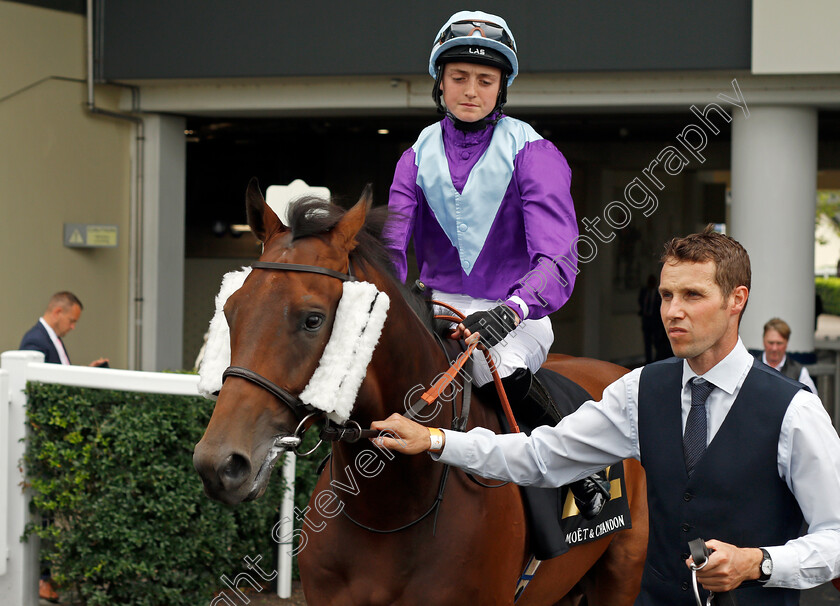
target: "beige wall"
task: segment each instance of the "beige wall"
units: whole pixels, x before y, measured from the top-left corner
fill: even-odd
[[[752,69],[754,74],[832,74],[840,72],[840,53],[837,48],[837,25],[840,20],[840,3],[835,0],[801,0],[794,2],[787,0],[753,0]]]
[[[110,357],[112,367],[127,367],[129,256],[129,198],[133,128],[129,123],[87,115],[85,107],[85,20],[82,16],[0,1],[0,280],[5,294],[0,300],[0,351],[16,349],[23,334],[40,317],[52,292],[69,289],[78,295],[86,307],[78,327],[65,340],[73,362],[83,365],[100,356]],[[117,224],[119,231],[119,247],[103,249],[71,249],[63,246],[63,223]],[[108,108],[116,108],[116,92],[98,86],[96,103]]]

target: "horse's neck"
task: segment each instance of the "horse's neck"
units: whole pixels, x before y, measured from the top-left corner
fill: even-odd
[[[366,428],[372,421],[386,418],[393,413],[404,414],[449,366],[449,362],[438,341],[395,288],[388,292],[391,302],[388,317],[360,392],[352,418]],[[376,499],[348,504],[350,512],[358,512],[362,502],[368,518],[380,520],[384,527],[399,525],[420,515],[427,509],[437,493],[443,467],[427,456],[407,456],[395,455],[389,451],[379,451],[375,445],[366,441],[352,444],[334,443],[331,472],[349,480],[361,461],[367,463],[369,473],[364,476],[364,493],[376,495]],[[454,414],[463,415],[463,375],[459,375],[448,394],[458,391],[455,401],[455,412],[451,402],[443,398],[421,410],[423,425],[450,428]],[[492,409],[484,406],[473,396],[470,411],[470,426],[480,425],[499,432],[498,422]]]
[[[437,376],[448,369],[448,361],[437,340],[403,297],[396,287],[391,287],[388,293],[391,299],[391,305],[386,323],[368,372],[369,394],[371,401],[359,402],[359,413],[373,414],[372,420],[384,418],[395,412],[402,414],[406,412],[407,408],[416,402],[422,392],[429,388]]]
[[[356,411],[359,423],[382,419],[393,413],[404,414],[443,373],[450,371],[450,360],[442,348],[440,339],[433,334],[394,285],[389,283],[379,287],[389,295],[391,302],[389,315],[369,369]],[[447,396],[453,396],[457,404],[457,415],[462,415],[463,391],[471,373],[471,365],[467,364],[443,393],[439,412],[432,417],[433,404],[420,411],[426,425],[448,428],[455,412]],[[494,409],[484,406],[474,394],[470,411],[471,425],[479,425],[495,431],[500,430]]]

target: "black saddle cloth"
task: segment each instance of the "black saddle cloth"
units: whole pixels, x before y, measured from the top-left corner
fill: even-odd
[[[537,378],[548,391],[561,416],[566,416],[576,410],[586,401],[592,399],[591,395],[579,385],[571,380],[553,371],[541,367],[535,374]]]
[[[535,557],[541,560],[550,559],[566,553],[570,548],[566,540],[566,533],[562,525],[562,514],[568,488],[543,488],[523,486],[521,490],[529,530],[531,549]],[[528,402],[523,406],[518,402],[511,402],[511,407],[520,430],[528,435],[538,424],[556,423],[561,417],[572,413],[586,401],[592,399],[589,393],[571,380],[543,367],[535,375],[551,396],[555,410],[542,414],[534,409],[532,403]],[[499,408],[499,418],[505,433],[510,433],[510,428],[504,415]]]

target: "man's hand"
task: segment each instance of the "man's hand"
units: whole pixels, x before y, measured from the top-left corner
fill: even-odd
[[[406,454],[416,454],[427,451],[431,446],[431,442],[429,429],[397,413],[393,414],[383,421],[376,421],[371,424],[371,429],[388,431],[393,437],[380,437],[370,439],[374,444]]]
[[[107,358],[100,358],[90,363],[88,366],[93,367],[100,367],[105,366],[107,367],[109,363],[109,359]]]
[[[697,578],[704,588],[717,593],[733,590],[748,580],[754,580],[759,578],[759,568],[763,555],[759,548],[741,548],[716,540],[709,540],[704,544],[714,552],[709,556],[708,563],[701,569],[697,571]],[[686,560],[686,565],[690,567],[693,560],[690,558]]]
[[[519,324],[519,317],[515,311],[506,305],[502,304],[490,310],[475,312],[466,317],[457,327],[451,335],[455,338],[464,338],[466,343],[470,345],[479,339],[481,344],[488,348],[495,346],[505,338]]]

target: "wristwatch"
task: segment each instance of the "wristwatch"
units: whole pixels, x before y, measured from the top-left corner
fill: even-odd
[[[763,584],[768,581],[773,571],[773,562],[769,553],[764,549],[760,547],[763,557],[759,569],[759,575],[758,582]]]

